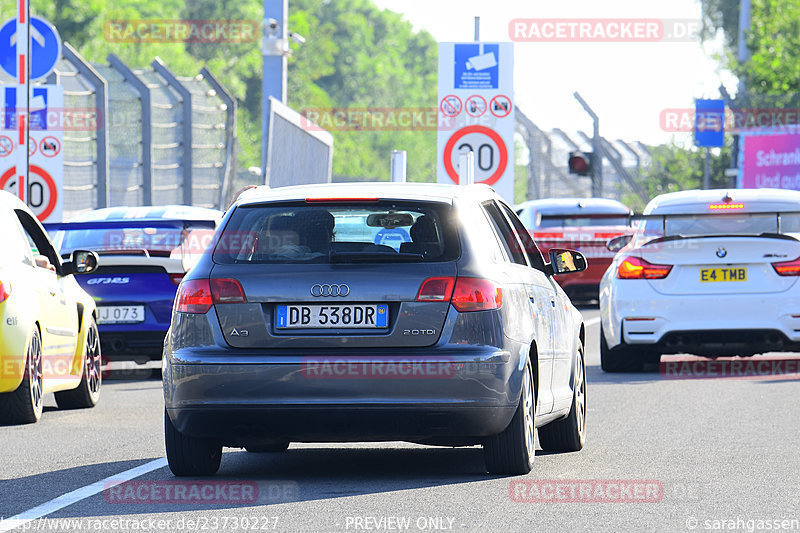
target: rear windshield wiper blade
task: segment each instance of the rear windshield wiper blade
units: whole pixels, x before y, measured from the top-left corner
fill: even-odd
[[[330,252],[329,259],[331,263],[345,263],[368,262],[420,262],[424,260],[423,255],[411,253],[372,252]]]

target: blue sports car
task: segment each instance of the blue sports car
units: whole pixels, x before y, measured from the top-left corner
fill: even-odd
[[[94,299],[97,306],[98,324],[104,357],[111,361],[132,360],[140,363],[160,359],[165,335],[170,325],[171,312],[177,288],[185,274],[198,259],[210,242],[222,212],[207,208],[179,206],[150,206],[146,207],[116,207],[100,209],[83,214],[65,223],[47,225],[47,229],[54,235],[54,245],[64,258],[76,249],[92,249],[100,256],[100,267],[93,273],[79,279],[79,283]]]

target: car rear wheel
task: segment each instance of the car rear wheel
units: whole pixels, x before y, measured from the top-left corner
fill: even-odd
[[[43,408],[43,363],[41,339],[38,327],[34,326],[27,350],[23,380],[15,391],[0,395],[0,420],[9,423],[19,424],[34,423],[40,419]]]
[[[601,367],[606,373],[631,372],[637,372],[642,370],[645,359],[641,354],[637,353],[629,346],[622,344],[612,349],[608,347],[601,323],[600,334],[600,345]]]
[[[99,399],[102,379],[101,374],[101,349],[96,321],[92,317],[87,330],[84,348],[84,357],[81,381],[76,389],[58,392],[54,394],[57,405],[61,409],[91,408],[95,406]]]
[[[532,468],[535,456],[535,435],[534,416],[535,398],[533,385],[531,364],[529,358],[526,363],[523,379],[520,401],[515,413],[508,427],[501,433],[485,440],[483,444],[485,465],[490,474],[509,474],[516,475],[527,474]]]
[[[289,441],[277,441],[272,443],[245,447],[246,451],[252,453],[277,453],[286,451],[289,447],[290,443]]]
[[[578,349],[572,407],[567,418],[554,421],[538,429],[539,443],[543,450],[557,452],[570,452],[582,450],[585,442],[586,394],[586,380],[583,344],[578,340]]]
[[[170,469],[175,476],[192,476],[213,475],[218,471],[221,462],[222,446],[210,439],[195,438],[184,434],[176,429],[165,410],[164,416],[165,424],[165,441],[166,453]]]

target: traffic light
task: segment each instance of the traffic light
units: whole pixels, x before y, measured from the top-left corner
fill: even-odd
[[[570,152],[568,162],[569,173],[584,176],[591,174],[592,168],[591,162],[593,153],[577,152]]]

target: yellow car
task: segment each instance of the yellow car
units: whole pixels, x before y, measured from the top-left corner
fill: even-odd
[[[97,268],[97,256],[91,251],[75,250],[69,261],[63,262],[53,247],[43,227],[24,203],[9,193],[0,190],[0,345],[0,423],[34,423],[42,415],[43,395],[53,391],[59,408],[76,408],[93,407],[99,399],[101,380],[101,356],[94,301],[75,281],[73,274],[89,273]]]

